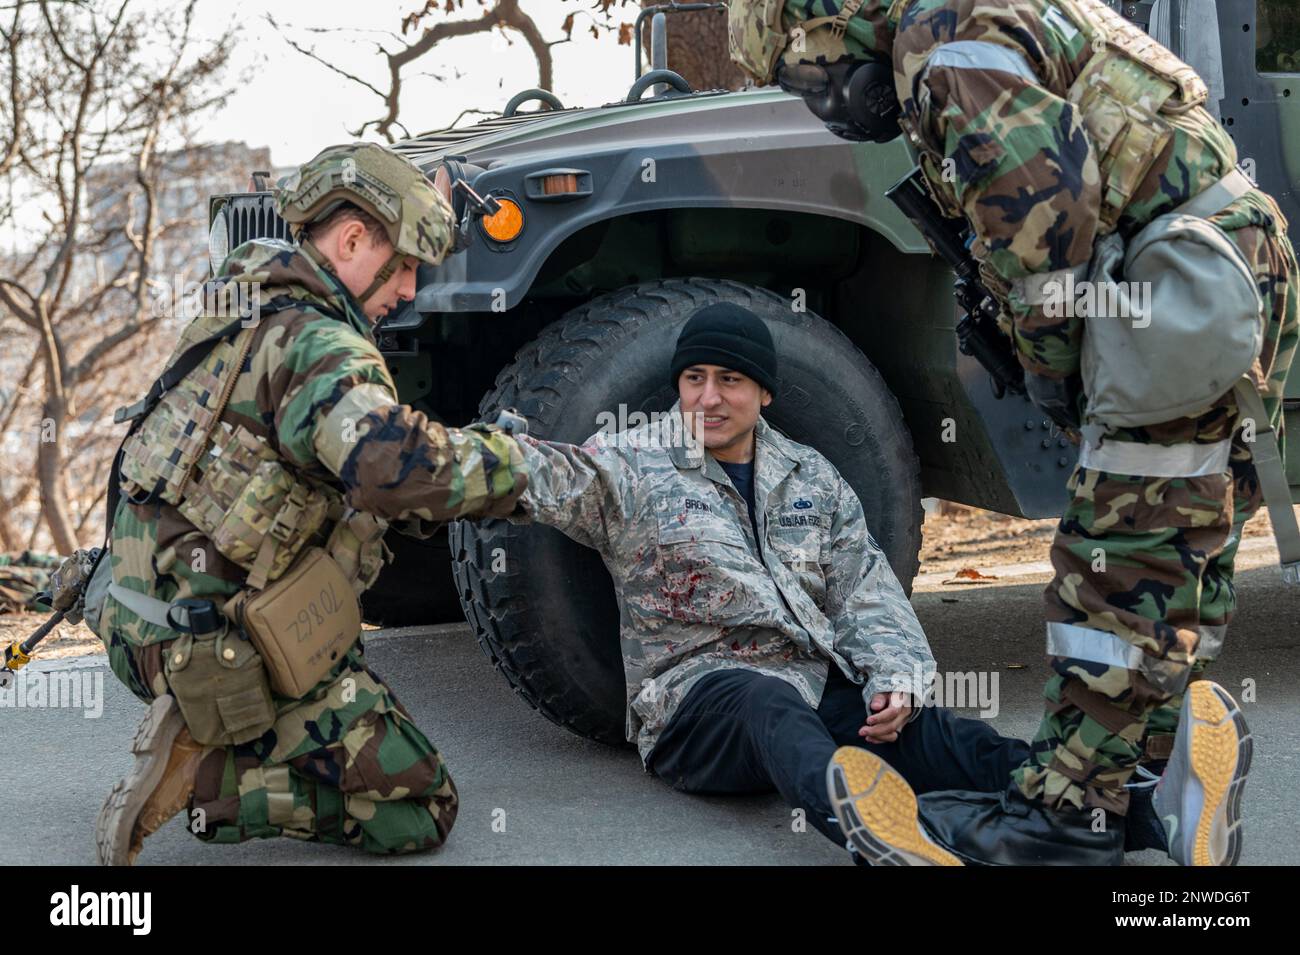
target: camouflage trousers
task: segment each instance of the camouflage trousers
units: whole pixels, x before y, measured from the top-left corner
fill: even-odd
[[[458,793],[441,757],[386,686],[365,664],[360,642],[334,672],[302,699],[276,698],[277,719],[268,733],[246,744],[211,749],[201,760],[189,813],[189,827],[201,840],[222,843],[277,836],[355,846],[379,854],[437,848],[447,839],[458,810]],[[116,640],[108,647],[113,672],[146,703],[167,690],[162,664],[169,642],[137,648]]]
[[[1233,567],[1244,524],[1258,509],[1263,499],[1231,392],[1204,415],[1153,427],[1113,432],[1108,439],[1168,445],[1190,442],[1208,444],[1232,438],[1228,471],[1196,477],[1168,478],[1118,474],[1079,467],[1069,479],[1070,498],[1050,550],[1055,576],[1046,591],[1050,677],[1045,690],[1046,711],[1026,762],[1013,773],[1013,781],[1025,795],[1058,807],[1099,808],[1122,815],[1127,811],[1126,783],[1140,760],[1168,757],[1185,689],[1219,654],[1236,604]],[[1268,318],[1258,384],[1273,426],[1279,429],[1286,378],[1297,345],[1299,270],[1285,233],[1286,221],[1267,198],[1252,193],[1215,218],[1253,263]]]

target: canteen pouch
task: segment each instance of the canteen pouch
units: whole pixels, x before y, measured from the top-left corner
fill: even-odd
[[[323,490],[294,477],[267,443],[241,426],[219,432],[202,471],[179,506],[180,513],[212,541],[219,553],[249,572],[248,585],[257,590],[284,573],[328,517],[331,497]]]
[[[276,582],[260,592],[240,591],[223,609],[227,616],[237,621],[262,656],[272,688],[280,695],[301,699],[326,676],[359,639],[361,627],[360,607],[351,582],[336,562],[320,547],[309,548],[298,562]]]
[[[1141,427],[1201,413],[1249,373],[1262,348],[1265,322],[1262,302],[1251,268],[1243,253],[1217,225],[1197,216],[1173,213],[1156,217],[1125,246],[1117,232],[1098,240],[1088,276],[1095,299],[1107,299],[1105,311],[1085,317],[1080,364],[1089,417],[1112,427]]]
[[[225,746],[246,743],[266,734],[277,717],[263,660],[251,644],[228,625],[215,633],[198,636],[186,633],[166,647],[164,663],[166,678],[192,736],[200,745]]]

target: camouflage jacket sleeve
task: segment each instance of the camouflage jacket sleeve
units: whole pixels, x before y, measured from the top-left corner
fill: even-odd
[[[443,520],[492,513],[512,506],[524,483],[517,446],[507,435],[447,429],[397,401],[396,390],[380,353],[368,340],[343,323],[304,309],[287,330],[283,346],[270,362],[267,383],[280,450],[291,462],[307,468],[317,461],[343,482],[349,505],[388,520]]]
[[[528,487],[520,502],[524,514],[510,517],[517,522],[534,521],[554,527],[578,542],[608,555],[613,541],[624,540],[623,531],[634,509],[638,478],[623,450],[609,445],[601,432],[580,446],[540,440],[525,435],[519,439],[529,476]]]
[[[1078,110],[1063,95],[1069,87],[1058,65],[1079,56],[1083,39],[1045,27],[1039,3],[982,4],[967,0],[915,0],[901,18],[894,48],[896,77],[905,114],[914,121],[925,149],[937,154],[941,182],[933,184],[958,204],[978,237],[974,252],[1005,292],[1020,360],[1028,371],[1048,378],[1063,379],[1078,371],[1082,329],[1080,317],[1047,315],[1038,294],[1017,295],[1016,279],[1087,265],[1098,226],[1101,196],[1098,164]]]
[[[925,698],[936,667],[927,639],[907,597],[882,551],[869,533],[860,500],[842,477],[838,477],[838,504],[831,528],[831,561],[827,579],[826,614],[834,629],[834,649],[867,677],[863,697],[869,702],[871,695],[897,690],[911,693],[917,703]],[[914,707],[914,718],[920,707]]]

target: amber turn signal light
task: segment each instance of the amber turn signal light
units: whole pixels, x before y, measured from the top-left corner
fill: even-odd
[[[510,242],[519,235],[523,227],[523,213],[518,203],[511,199],[502,197],[495,197],[501,207],[495,214],[483,217],[481,221],[483,229],[488,236],[498,242]]]
[[[577,193],[579,191],[577,174],[554,174],[545,176],[542,180],[542,190],[544,195],[551,196]]]

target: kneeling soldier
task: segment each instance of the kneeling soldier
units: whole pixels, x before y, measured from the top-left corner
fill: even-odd
[[[278,185],[276,206],[300,242],[253,241],[236,248],[211,286],[205,311],[187,327],[163,377],[137,407],[110,484],[111,585],[98,623],[115,675],[151,706],[134,739],[135,767],[110,793],[95,826],[99,859],[107,865],[134,862],[145,838],[185,807],[198,838],[224,843],[277,835],[356,846],[382,853],[433,848],[445,841],[457,813],[457,792],[438,752],[363,658],[357,598],[380,572],[388,521],[419,535],[429,522],[509,511],[527,483],[518,448],[507,434],[445,428],[398,401],[396,387],[375,344],[373,327],[388,310],[413,297],[417,264],[439,264],[453,242],[453,213],[419,169],[380,146],[356,144],[329,148]],[[219,305],[240,303],[234,322]]]

